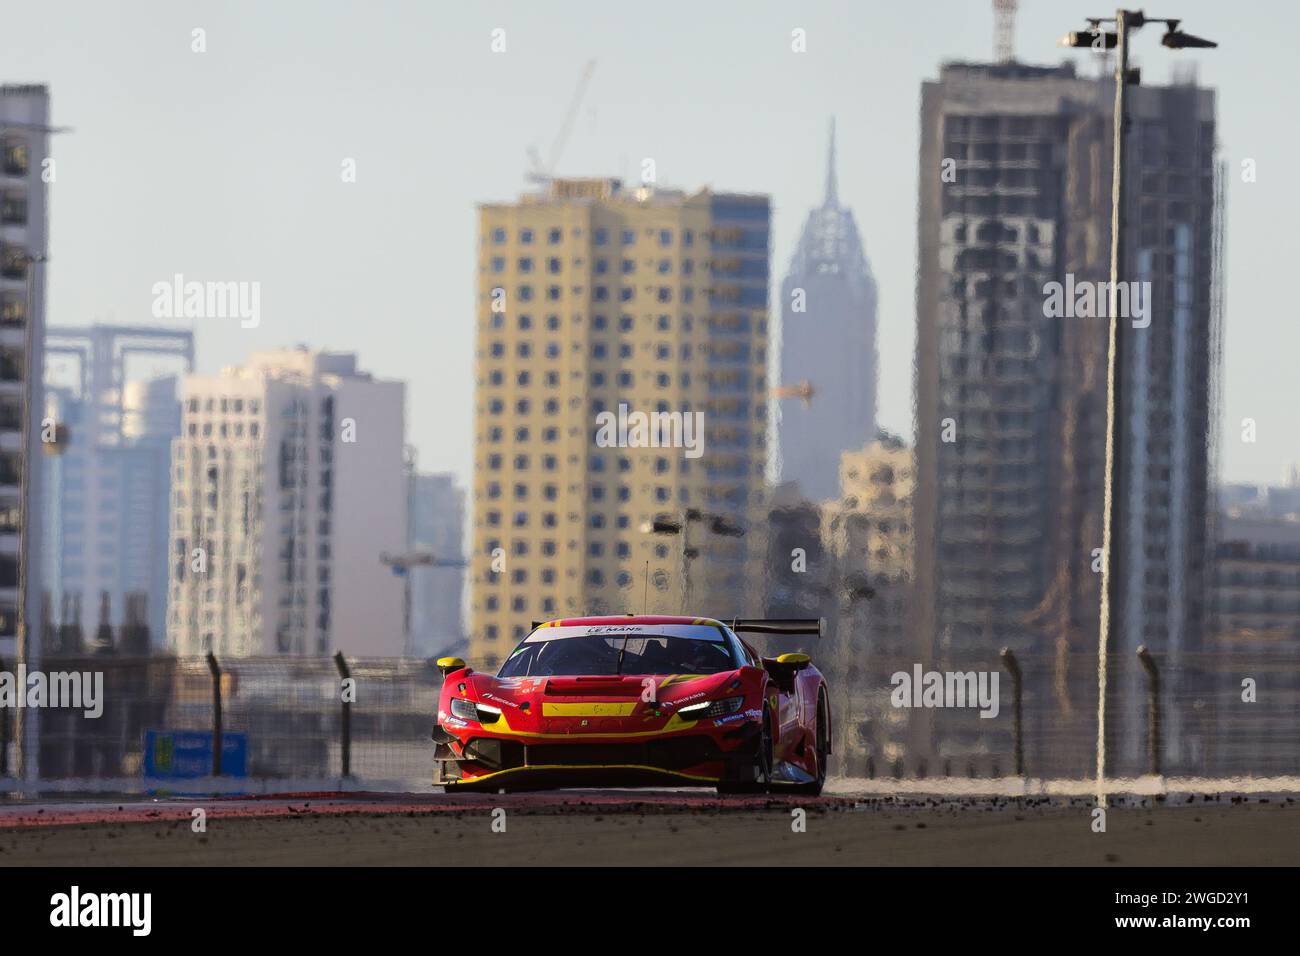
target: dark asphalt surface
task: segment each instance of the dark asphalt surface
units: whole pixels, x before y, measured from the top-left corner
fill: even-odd
[[[1185,796],[1176,800],[1132,799],[1111,803],[1105,833],[1094,832],[1090,798],[807,796],[719,796],[701,791],[591,791],[500,794],[299,794],[249,798],[141,798],[0,804],[0,867],[40,865],[579,865],[583,864],[738,865],[773,862],[806,865],[1300,865],[1300,807],[1295,796]],[[205,830],[194,830],[194,810],[204,810]]]

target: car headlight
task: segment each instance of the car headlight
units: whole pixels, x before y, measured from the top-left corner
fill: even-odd
[[[744,702],[744,696],[738,696],[719,700],[699,702],[680,709],[677,713],[692,719],[703,719],[720,717],[732,714],[740,710]]]
[[[463,719],[476,721],[480,723],[492,723],[499,719],[502,711],[498,708],[461,698],[451,698],[451,711],[453,716]]]
[[[478,721],[476,704],[472,701],[460,698],[452,698],[451,703],[451,712],[453,716],[463,719],[473,720]]]

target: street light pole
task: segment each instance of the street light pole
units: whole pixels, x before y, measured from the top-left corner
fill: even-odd
[[[1109,645],[1120,628],[1120,537],[1121,499],[1117,489],[1119,473],[1122,466],[1120,420],[1123,410],[1123,347],[1125,339],[1118,310],[1119,275],[1124,263],[1124,215],[1125,183],[1124,174],[1127,86],[1140,82],[1138,71],[1129,71],[1129,33],[1152,21],[1167,26],[1161,44],[1169,49],[1214,48],[1217,43],[1181,31],[1179,18],[1147,18],[1143,12],[1118,9],[1114,19],[1089,18],[1089,30],[1068,33],[1059,41],[1061,46],[1101,50],[1116,49],[1113,155],[1110,278],[1108,301],[1109,323],[1106,406],[1106,446],[1103,494],[1103,556],[1099,619],[1098,660],[1098,727],[1096,765],[1096,785],[1098,804],[1105,807],[1104,781],[1106,770],[1106,707]],[[1101,30],[1101,23],[1115,23],[1114,34]]]
[[[1118,291],[1123,258],[1124,148],[1126,93],[1128,78],[1128,47],[1129,11],[1118,10],[1116,16],[1116,59],[1113,128],[1113,151],[1108,350],[1106,402],[1106,444],[1103,495],[1103,518],[1102,539],[1103,557],[1099,614],[1098,667],[1098,737],[1096,759],[1096,774],[1099,799],[1104,800],[1103,783],[1106,771],[1106,733],[1105,724],[1108,671],[1108,649],[1113,635],[1119,631],[1119,575],[1121,550],[1117,531],[1121,501],[1116,488],[1116,480],[1121,464],[1121,440],[1118,417],[1122,412],[1122,349],[1124,342],[1118,310]]]
[[[682,614],[692,613],[692,608],[690,560],[696,556],[691,550],[689,544],[689,529],[692,518],[691,512],[688,510],[683,516],[681,527],[681,562],[682,584]]]

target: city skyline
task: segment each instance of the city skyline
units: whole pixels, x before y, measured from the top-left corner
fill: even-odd
[[[559,168],[562,173],[618,173],[634,181],[644,157],[655,159],[661,185],[708,183],[774,196],[772,262],[787,262],[805,210],[817,204],[825,124],[831,113],[840,117],[841,192],[857,214],[880,288],[880,423],[910,440],[914,311],[916,90],[946,59],[989,60],[994,29],[987,6],[953,7],[925,27],[936,36],[921,48],[900,42],[914,28],[900,11],[842,8],[789,14],[764,6],[743,23],[695,9],[686,35],[649,24],[650,42],[622,39],[597,8],[588,17],[599,41],[543,30],[532,11],[452,12],[426,35],[394,36],[380,26],[363,71],[344,81],[324,67],[345,47],[351,17],[335,5],[303,24],[256,8],[162,10],[123,33],[108,12],[70,4],[75,11],[57,49],[42,45],[41,10],[18,10],[10,38],[27,35],[22,48],[3,47],[14,76],[51,83],[54,121],[75,127],[55,140],[49,287],[51,325],[147,321],[152,283],[177,273],[264,282],[266,319],[257,330],[216,318],[196,321],[201,371],[211,373],[257,350],[305,341],[322,348],[365,348],[373,368],[411,382],[411,438],[430,470],[452,471],[468,486],[471,457],[472,243],[467,242],[475,202],[513,196],[527,166],[525,148],[552,141],[585,58],[602,55]],[[1297,401],[1285,359],[1300,346],[1295,330],[1272,321],[1268,303],[1285,271],[1278,231],[1296,202],[1278,173],[1290,133],[1268,117],[1284,115],[1296,92],[1279,87],[1266,107],[1254,93],[1253,64],[1273,51],[1270,34],[1245,43],[1234,23],[1217,23],[1210,4],[1189,2],[1179,10],[1221,40],[1215,57],[1197,57],[1202,84],[1220,90],[1224,157],[1228,164],[1228,289],[1220,472],[1225,480],[1274,483],[1298,456],[1287,418]],[[1096,71],[1089,54],[1064,54],[1051,44],[1085,12],[1063,4],[1028,6],[1020,12],[1016,53],[1028,63],[1075,61],[1086,76]],[[762,97],[766,110],[737,110],[724,137],[707,109],[692,105],[687,89],[704,81],[719,102]],[[639,84],[661,46],[680,51],[680,69],[656,76],[653,100],[679,111],[674,125],[639,107],[650,101]],[[733,46],[751,65],[726,75],[705,64],[718,44]],[[128,186],[144,177],[129,215],[113,204],[110,178]],[[436,68],[416,55],[415,39],[445,46],[445,64]],[[448,103],[455,72],[477,78],[467,102]],[[266,54],[288,42],[302,55],[292,74]],[[150,70],[161,67],[175,82],[139,97]],[[908,96],[861,97],[901,76]],[[836,17],[862,23],[852,44],[835,28]],[[1242,182],[1239,163],[1250,157],[1260,164],[1257,182]],[[491,29],[506,29],[507,53],[490,53]],[[1149,78],[1163,82],[1170,62],[1151,55]],[[807,30],[808,53],[790,51],[790,31]],[[191,30],[206,29],[207,53],[190,52]],[[340,182],[341,163],[356,159],[357,182]],[[264,209],[273,225],[254,231],[242,227]],[[1257,421],[1258,441],[1240,440],[1244,418]],[[257,88],[231,112],[229,92]],[[478,110],[476,95],[489,96],[498,109]],[[109,114],[112,98],[112,128],[91,121]],[[412,315],[428,324],[412,336]]]

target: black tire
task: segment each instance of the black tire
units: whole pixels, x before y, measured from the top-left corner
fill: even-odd
[[[817,796],[822,793],[827,775],[827,767],[830,750],[829,710],[824,689],[819,692],[816,722],[816,754],[817,774],[815,781],[798,785],[794,789],[799,793]]]
[[[764,706],[762,722],[762,732],[758,748],[757,773],[757,779],[759,787],[764,790],[770,789],[772,782],[774,751],[774,741],[770,711]]]
[[[764,705],[761,734],[754,755],[754,781],[722,781],[716,786],[719,794],[747,793],[765,793],[770,787],[772,774],[773,744],[770,715],[768,709]]]

